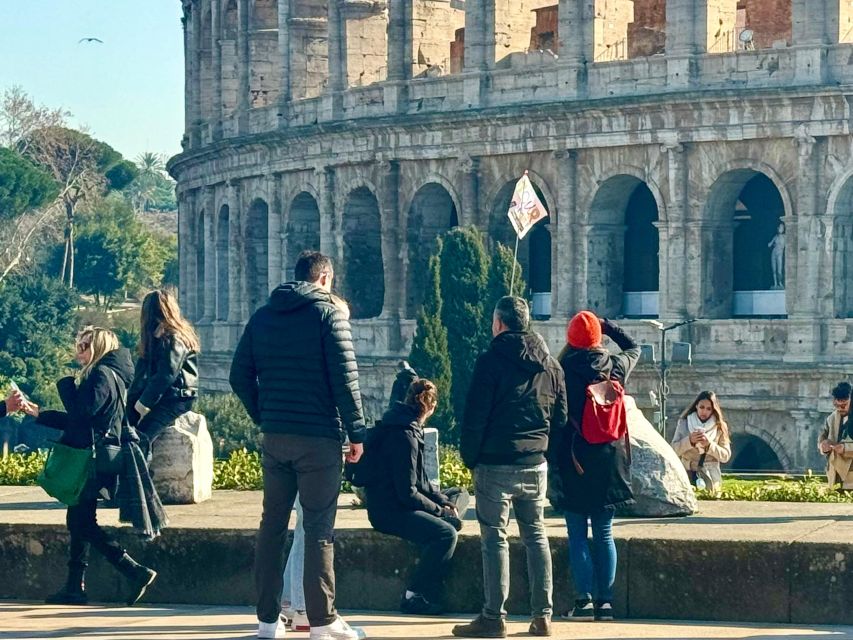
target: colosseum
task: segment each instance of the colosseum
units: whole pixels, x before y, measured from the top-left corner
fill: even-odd
[[[385,401],[394,365],[411,347],[427,258],[437,235],[456,225],[477,225],[492,243],[514,239],[506,215],[514,183],[526,169],[550,213],[519,245],[538,329],[555,349],[562,344],[567,316],[584,307],[618,319],[660,355],[659,332],[650,322],[697,321],[667,334],[680,356],[669,371],[670,419],[702,388],[717,389],[733,428],[736,468],[800,470],[822,467],[814,445],[833,383],[853,372],[853,139],[850,134],[853,78],[853,1],[832,0],[183,0],[186,65],[186,129],[183,152],[169,163],[179,185],[181,297],[205,344],[203,383],[207,389],[226,389],[230,355],[246,321],[275,285],[290,278],[295,257],[304,248],[320,248],[336,260],[339,290],[351,303],[367,411],[375,419]],[[643,408],[654,412],[648,392],[658,384],[658,367],[648,358],[629,385]]]

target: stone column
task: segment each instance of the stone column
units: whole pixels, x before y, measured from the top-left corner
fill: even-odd
[[[400,223],[399,182],[400,167],[398,161],[383,161],[378,165],[380,209],[381,213],[382,251],[384,279],[384,298],[382,315],[400,318],[405,317],[405,304],[404,287],[402,281],[406,275],[399,258],[400,248],[406,246],[400,237],[406,231]]]
[[[190,252],[192,230],[191,225],[191,209],[187,192],[179,191],[177,195],[178,213],[178,231],[179,279],[179,293],[180,303],[185,314],[191,317],[191,284],[192,280],[190,269]]]
[[[460,226],[480,225],[479,202],[479,169],[480,159],[463,154],[458,159],[457,169],[462,175],[462,194],[461,211],[459,211],[459,222]]]
[[[676,143],[660,145],[667,177],[668,190],[665,195],[666,220],[660,220],[656,225],[659,235],[659,317],[664,318],[680,319],[688,316],[686,302],[688,298],[696,298],[702,270],[690,269],[699,265],[688,262],[685,232],[685,227],[688,210],[688,189],[689,167],[687,150],[684,145]]]
[[[336,209],[335,186],[336,182],[335,167],[317,167],[315,171],[320,183],[319,191],[320,199],[319,205],[320,213],[320,249],[323,254],[332,257],[335,269],[342,272],[343,256],[342,215]]]
[[[346,89],[347,70],[342,20],[338,0],[330,0],[328,6],[328,55],[329,77],[327,88],[322,97],[322,108],[320,116],[322,120],[337,120],[341,118],[343,113],[343,99],[342,94]]]
[[[268,177],[268,191],[270,195],[270,206],[268,220],[268,245],[267,249],[268,265],[268,287],[270,290],[283,281],[283,257],[285,246],[285,236],[284,231],[286,227],[283,221],[284,215],[284,206],[282,188],[282,174],[275,174]]]
[[[186,142],[190,147],[198,145],[198,127],[200,119],[200,45],[199,39],[201,30],[200,21],[200,11],[194,8],[192,2],[184,0],[183,6],[184,48],[186,73],[185,78],[185,136]]]
[[[588,212],[575,210],[576,216],[575,221],[571,223],[571,250],[573,265],[571,286],[573,293],[572,298],[569,302],[569,313],[587,309],[589,305],[588,296],[588,252],[589,238],[593,225],[587,224]]]
[[[204,292],[203,299],[202,322],[211,322],[215,319],[216,285],[216,256],[215,237],[216,203],[214,187],[205,187],[203,191],[204,205],[204,218],[199,222],[203,224],[204,254],[204,281],[199,283]]]
[[[278,0],[278,40],[280,64],[279,121],[281,126],[286,126],[288,122],[288,114],[292,97],[291,86],[291,74],[290,53],[291,49],[290,36],[291,0]]]
[[[587,91],[587,65],[594,60],[594,5],[588,0],[559,0],[559,27],[560,41],[559,45],[558,78],[560,94],[567,97],[584,97]]]
[[[222,51],[221,47],[222,27],[222,4],[217,0],[212,0],[211,5],[211,26],[212,76],[212,99],[214,103],[211,110],[212,115],[211,132],[213,140],[219,140],[222,136],[223,102],[222,91]]]
[[[824,84],[830,81],[827,57],[827,45],[837,44],[841,36],[839,19],[841,12],[841,3],[847,0],[792,0],[792,45],[795,50],[795,79],[800,84]]]
[[[557,201],[558,217],[552,220],[552,291],[551,314],[553,319],[568,317],[572,312],[577,310],[574,289],[573,273],[577,269],[576,256],[573,250],[572,226],[579,219],[579,213],[576,209],[578,197],[577,172],[577,150],[559,151],[554,153],[557,169],[558,180],[557,185]]]
[[[832,315],[832,308],[826,308],[823,297],[829,289],[821,288],[832,284],[821,281],[821,267],[827,262],[832,263],[831,246],[828,256],[825,244],[825,226],[820,220],[819,202],[822,198],[819,192],[819,158],[823,154],[815,153],[818,141],[808,133],[806,125],[802,124],[795,132],[794,145],[797,155],[798,166],[796,188],[796,213],[789,212],[785,219],[786,226],[785,281],[787,312],[791,318],[814,318]]]
[[[384,100],[386,113],[405,113],[408,106],[408,81],[411,77],[413,63],[412,54],[413,50],[412,23],[412,0],[388,0],[388,26],[387,81],[384,87]]]
[[[467,0],[465,7],[465,25],[464,70],[466,77],[464,81],[464,99],[466,104],[471,107],[485,106],[487,101],[487,73],[493,67],[495,60],[495,0]]]
[[[248,133],[249,117],[248,113],[251,107],[250,94],[250,69],[251,61],[249,31],[250,24],[249,15],[249,0],[238,0],[237,58],[238,62],[238,81],[237,114],[238,133],[243,134]]]
[[[713,0],[666,0],[666,38],[667,82],[670,86],[686,88],[696,83],[698,72],[698,67],[695,56],[706,52],[707,43],[704,37],[700,39],[699,34],[707,33],[708,3]]]
[[[231,180],[227,184],[228,191],[229,211],[229,314],[228,322],[238,324],[243,322],[243,307],[245,295],[243,281],[244,263],[243,254],[244,238],[242,226],[245,215],[242,199],[242,190],[240,184]]]

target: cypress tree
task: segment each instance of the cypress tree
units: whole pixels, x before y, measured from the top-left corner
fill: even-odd
[[[440,285],[440,258],[442,239],[438,238],[435,253],[429,258],[424,301],[417,315],[416,332],[409,358],[410,363],[420,376],[432,380],[436,385],[438,392],[438,406],[429,424],[437,427],[441,433],[443,442],[458,442],[455,419],[451,403],[451,389],[452,381],[447,330],[442,322],[442,299]]]
[[[513,271],[513,263],[515,263],[515,274],[514,287],[512,287],[513,296],[526,298],[527,286],[523,276],[521,266],[515,259],[513,249],[501,243],[497,243],[495,251],[490,262],[488,280],[488,287],[484,302],[484,310],[486,314],[490,313],[500,298],[510,294],[511,289],[510,285]]]
[[[489,331],[489,320],[484,317],[483,298],[487,283],[489,263],[482,236],[475,228],[457,228],[445,234],[440,256],[441,266],[440,270],[441,296],[443,303],[441,317],[447,331],[452,377],[452,388],[451,399],[457,422],[461,422],[466,398],[476,358],[484,347]]]

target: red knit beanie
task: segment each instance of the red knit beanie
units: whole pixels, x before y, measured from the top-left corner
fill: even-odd
[[[570,321],[567,328],[567,342],[572,347],[580,349],[587,349],[599,346],[601,344],[602,336],[600,322],[597,316],[593,313],[589,311],[581,311],[574,316]]]

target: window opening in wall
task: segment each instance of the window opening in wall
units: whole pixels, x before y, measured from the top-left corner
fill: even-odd
[[[713,53],[725,53],[763,49],[782,48],[790,46],[792,39],[792,11],[791,0],[720,0],[708,4],[708,52]]]
[[[220,46],[222,62],[221,73],[221,95],[223,114],[227,116],[233,113],[237,108],[238,81],[238,70],[239,64],[237,46],[238,9],[236,0],[228,0],[225,7],[222,23],[222,37],[220,41]]]
[[[495,5],[494,30],[495,36],[495,67],[500,68],[511,68],[515,65],[525,66],[529,65],[528,57],[532,55],[540,57],[542,62],[555,61],[557,51],[550,49],[541,49],[538,42],[537,21],[551,22],[555,19],[549,15],[555,8],[555,0],[496,0]],[[551,40],[556,41],[557,33],[556,26],[551,26],[543,31],[553,32]]]
[[[413,64],[412,77],[432,77],[461,72],[464,55],[464,36],[465,14],[464,4],[434,0],[421,0],[412,3],[412,58]],[[461,46],[455,44],[459,37],[463,38]],[[458,57],[454,64],[454,56]]]
[[[596,0],[594,10],[594,23],[593,27],[594,37],[594,62],[608,62],[629,59],[629,47],[628,38],[629,26],[634,20],[634,0]]]
[[[286,236],[287,240],[286,247],[286,256],[287,264],[285,270],[285,276],[287,280],[293,279],[295,265],[299,253],[306,250],[320,251],[320,213],[317,201],[310,193],[302,192],[295,197],[292,203],[288,217]]]
[[[378,317],[383,309],[385,291],[380,212],[378,202],[373,193],[367,187],[359,187],[350,193],[347,199],[343,214],[344,267],[335,278],[339,280],[338,285],[350,306],[352,319],[364,319]]]
[[[633,20],[628,23],[626,32],[627,46],[627,57],[630,59],[664,54],[666,37],[666,0],[633,0]]]

